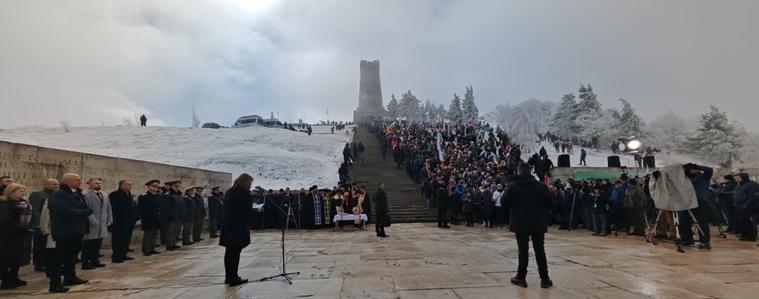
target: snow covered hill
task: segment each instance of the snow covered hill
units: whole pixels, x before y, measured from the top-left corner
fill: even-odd
[[[235,176],[246,171],[255,177],[254,184],[266,188],[301,188],[316,184],[325,187],[335,185],[338,179],[337,173],[342,157],[342,148],[352,137],[352,130],[336,131],[334,135],[329,133],[330,127],[314,127],[313,135],[281,129],[256,126],[243,128],[211,129],[197,129],[166,127],[75,127],[66,132],[61,128],[24,128],[0,130],[0,140],[12,142],[140,160],[229,172]]]

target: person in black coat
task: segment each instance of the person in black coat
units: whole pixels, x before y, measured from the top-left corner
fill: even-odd
[[[136,225],[137,215],[136,206],[131,191],[133,183],[128,180],[121,180],[119,183],[119,189],[109,194],[110,201],[113,215],[113,223],[111,227],[112,236],[112,263],[121,263],[127,260],[135,259],[127,255],[132,237],[132,233]]]
[[[32,233],[30,228],[32,211],[32,206],[26,199],[26,186],[14,183],[7,186],[5,190],[0,194],[0,279],[2,279],[1,289],[14,289],[20,286],[26,286],[27,282],[19,278],[19,268],[29,264],[31,260],[30,252],[31,254]]]
[[[376,233],[378,237],[389,237],[385,232],[384,228],[390,226],[390,221],[389,210],[387,200],[387,195],[385,190],[384,183],[379,183],[378,188],[374,196],[375,208],[375,227]]]
[[[221,235],[219,245],[225,247],[224,263],[226,275],[225,284],[232,286],[237,286],[245,283],[249,281],[238,276],[238,270],[241,251],[250,244],[250,226],[249,221],[253,211],[253,197],[250,190],[253,182],[252,176],[244,173],[239,176],[235,181],[231,189],[227,191],[224,197],[224,207],[222,219]]]
[[[520,164],[517,168],[517,176],[515,181],[508,187],[504,196],[504,205],[509,208],[511,225],[510,230],[515,233],[518,245],[519,264],[516,276],[511,279],[512,284],[523,287],[527,287],[526,279],[528,259],[529,241],[532,240],[536,260],[541,281],[541,288],[550,288],[553,284],[548,275],[547,260],[544,249],[544,235],[547,231],[548,223],[548,215],[552,202],[552,196],[546,185],[539,182],[531,175],[531,167],[526,164]]]
[[[62,175],[62,184],[59,189],[52,193],[48,203],[50,218],[51,235],[56,244],[57,259],[62,268],[48,269],[48,275],[51,281],[50,291],[63,289],[63,285],[75,285],[84,284],[89,281],[78,278],[75,271],[75,265],[78,255],[82,248],[82,239],[89,229],[88,218],[93,212],[86,204],[80,188],[82,180],[80,176],[72,173]],[[64,278],[62,286],[61,282],[61,273]]]
[[[196,189],[191,186],[185,190],[183,198],[183,207],[182,212],[179,217],[181,222],[181,233],[182,245],[191,245],[193,242],[192,238],[192,234],[195,212],[196,214],[195,199],[194,200]]]
[[[208,204],[209,226],[210,238],[217,238],[220,226],[220,222],[222,218],[223,210],[223,194],[220,190],[220,186],[216,186],[212,188],[211,196],[208,197]]]
[[[439,183],[438,182],[436,190],[434,194],[437,207],[437,220],[439,228],[449,228],[447,217],[449,202],[450,201],[448,193],[443,184]]]
[[[138,208],[141,221],[141,228],[143,232],[142,249],[143,256],[149,256],[153,254],[159,254],[159,252],[155,251],[155,242],[161,227],[161,206],[162,194],[160,194],[160,181],[156,180],[152,180],[144,184],[148,187],[148,192],[138,197]]]

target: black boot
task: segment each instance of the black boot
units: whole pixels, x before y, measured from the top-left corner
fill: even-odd
[[[49,292],[54,293],[65,293],[69,291],[69,289],[63,286],[63,285],[59,277],[57,280],[53,279],[51,279],[49,288]]]
[[[511,283],[515,285],[523,288],[527,288],[528,286],[525,279],[515,277],[511,279]]]

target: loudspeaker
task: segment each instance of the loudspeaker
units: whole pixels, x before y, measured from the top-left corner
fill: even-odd
[[[621,166],[620,157],[616,155],[612,155],[614,156],[608,156],[607,161],[608,167],[611,168],[620,168]]]
[[[655,157],[653,156],[647,156],[643,158],[643,166],[646,167],[652,168],[656,168]]]
[[[570,164],[570,156],[567,154],[562,154],[558,156],[558,167],[571,167]]]

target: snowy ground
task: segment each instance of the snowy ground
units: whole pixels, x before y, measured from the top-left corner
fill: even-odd
[[[33,145],[169,164],[228,172],[236,175],[246,172],[254,176],[256,185],[266,188],[295,188],[308,187],[315,184],[324,187],[336,185],[338,178],[337,173],[342,157],[342,149],[347,141],[352,138],[352,129],[329,133],[330,127],[313,126],[313,135],[281,129],[258,127],[215,129],[198,129],[163,127],[121,127],[74,127],[67,133],[61,128],[24,128],[0,130],[0,140]]]
[[[656,162],[656,166],[660,167],[675,163],[679,164],[694,163],[709,165],[707,163],[703,163],[688,156],[677,154],[662,153],[655,154]],[[608,150],[603,150],[598,151],[594,149],[586,149],[587,154],[586,161],[588,167],[608,167],[607,157],[613,154]],[[536,150],[539,150],[541,146],[545,147],[551,160],[556,165],[558,160],[558,156],[562,153],[557,153],[552,145],[547,143],[546,143],[536,145]],[[575,145],[574,154],[570,154],[571,167],[579,167],[580,157],[580,151],[581,147]],[[622,166],[631,167],[635,167],[636,165],[633,156],[621,154],[623,155],[619,155]],[[525,159],[529,158],[530,153],[525,158]]]

